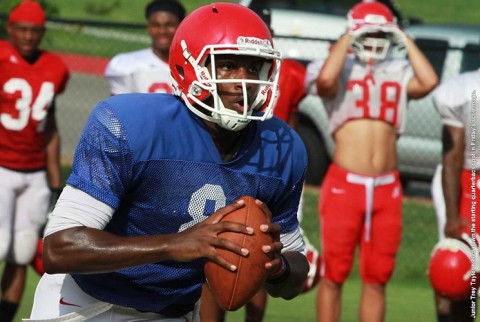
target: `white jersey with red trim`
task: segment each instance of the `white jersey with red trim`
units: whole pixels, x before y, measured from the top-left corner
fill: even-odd
[[[476,119],[476,111],[478,106],[480,106],[480,69],[474,71],[468,72],[452,77],[437,87],[433,93],[433,102],[442,119],[442,124],[465,129],[464,160],[463,166],[465,169],[480,168],[480,148],[477,146],[480,145],[480,139],[475,138],[480,135],[479,120]]]
[[[347,57],[340,78],[340,88],[338,94],[332,99],[322,98],[325,107],[329,118],[329,132],[333,133],[348,120],[365,118],[382,120],[396,127],[398,135],[404,132],[406,122],[408,99],[406,90],[408,82],[413,76],[413,70],[408,60],[400,59],[385,60],[372,66],[360,63],[354,59]],[[307,91],[311,94],[317,94],[315,82],[324,60],[311,62],[307,68],[307,76],[306,81]]]
[[[172,93],[169,65],[154,54],[151,48],[131,52],[119,54],[113,57],[106,67],[105,74],[110,86],[111,94],[135,93]]]

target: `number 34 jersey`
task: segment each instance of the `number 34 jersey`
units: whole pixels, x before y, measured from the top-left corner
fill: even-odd
[[[31,64],[24,60],[9,42],[0,40],[0,166],[18,170],[31,170],[44,168],[46,163],[45,140],[45,128],[48,111],[56,95],[64,90],[69,75],[66,65],[59,57],[51,53],[43,51],[35,63]]]
[[[322,98],[329,118],[329,129],[330,133],[334,132],[347,121],[354,119],[366,118],[382,120],[396,127],[398,135],[403,133],[406,124],[407,108],[408,101],[406,88],[409,81],[413,76],[413,71],[408,61],[402,59],[386,60],[371,66],[359,63],[349,57],[345,61],[344,68],[340,76],[340,88],[338,94],[332,99]],[[311,93],[317,76],[323,62],[318,61],[309,66],[306,83]]]

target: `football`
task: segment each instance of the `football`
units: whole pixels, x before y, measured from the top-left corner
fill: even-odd
[[[246,225],[252,227],[254,231],[253,235],[249,235],[238,233],[227,232],[219,234],[219,237],[230,240],[249,250],[249,254],[246,258],[229,251],[218,249],[219,254],[238,267],[235,272],[230,271],[208,260],[205,265],[205,272],[208,286],[220,307],[224,310],[231,311],[235,311],[247,303],[257,292],[261,288],[269,272],[265,268],[265,263],[272,259],[262,251],[261,246],[265,244],[270,244],[273,240],[271,236],[260,231],[260,225],[271,221],[269,214],[265,213],[255,202],[255,198],[248,196],[241,197],[245,202],[245,206],[225,216],[222,221],[238,222]]]

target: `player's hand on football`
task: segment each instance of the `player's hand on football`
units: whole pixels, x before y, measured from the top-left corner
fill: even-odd
[[[272,274],[273,274],[281,270],[282,264],[281,252],[283,248],[283,245],[280,241],[281,226],[274,223],[268,224],[262,224],[260,227],[260,231],[263,233],[270,234],[273,239],[273,243],[269,245],[262,245],[262,249],[269,257],[273,258],[273,260],[265,264],[265,268]],[[256,200],[257,205],[263,208],[266,213],[270,214],[269,217],[271,218],[272,216],[269,209],[264,203],[259,200]]]
[[[221,219],[230,213],[246,205],[243,200],[239,200],[218,210],[206,219],[185,230],[175,235],[174,245],[174,250],[171,255],[173,260],[184,262],[202,258],[208,259],[229,270],[235,271],[237,268],[231,263],[225,260],[216,250],[216,248],[224,249],[235,253],[242,256],[247,256],[249,252],[247,249],[241,247],[237,244],[218,236],[221,232],[231,232],[242,233],[250,235],[254,233],[253,228],[242,224],[228,221],[221,222]]]

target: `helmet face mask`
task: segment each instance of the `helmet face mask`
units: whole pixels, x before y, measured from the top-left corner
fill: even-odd
[[[386,59],[390,55],[391,51],[392,43],[387,34],[380,36],[380,34],[369,33],[362,36],[352,42],[352,47],[357,58],[361,61],[365,63],[373,62],[377,62]]]
[[[181,97],[191,111],[205,120],[216,123],[227,130],[238,131],[242,129],[252,120],[264,120],[270,118],[273,114],[273,109],[278,90],[278,78],[281,61],[281,57],[279,51],[273,49],[271,35],[263,22],[253,11],[240,5],[224,3],[218,3],[202,7],[195,15],[187,17],[179,28],[172,44],[171,51],[170,67],[173,80],[174,94]],[[253,57],[263,60],[259,73],[258,79],[244,79],[220,78],[217,71],[217,63],[226,55],[234,58],[242,59]],[[243,105],[242,112],[228,108],[222,99],[218,89],[229,84],[241,84],[242,94],[236,93],[243,98]],[[204,34],[195,37],[195,32],[189,31],[196,26],[188,22],[201,20],[203,29],[208,29],[209,21],[215,21],[212,25],[214,37]],[[240,20],[237,16],[241,16],[249,22],[246,27],[241,28],[232,23],[231,15]],[[252,94],[251,87],[255,87],[259,89]]]

